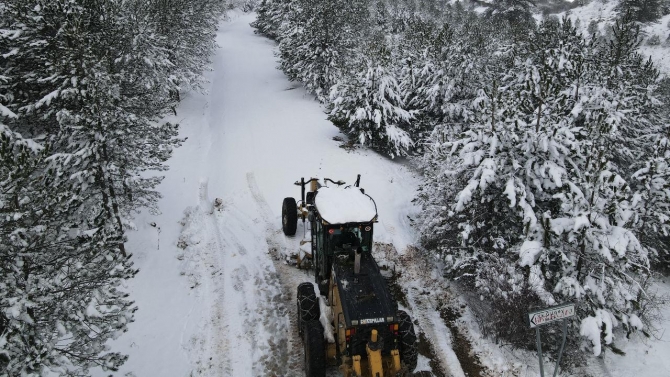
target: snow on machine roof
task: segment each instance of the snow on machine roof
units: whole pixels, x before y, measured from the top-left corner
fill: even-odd
[[[377,209],[374,200],[369,196],[365,194],[357,187],[349,187],[345,188],[335,187],[322,187],[317,190],[314,204],[322,219],[332,224],[355,223],[365,223],[373,221],[377,215]]]

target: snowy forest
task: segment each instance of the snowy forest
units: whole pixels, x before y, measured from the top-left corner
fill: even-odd
[[[129,357],[109,345],[127,331],[139,308],[124,286],[140,272],[126,243],[138,212],[159,213],[160,186],[174,151],[186,142],[179,124],[164,119],[176,114],[184,92],[204,90],[203,72],[210,68],[220,19],[233,5],[255,13],[254,32],[275,42],[277,66],[290,80],[299,83],[325,110],[327,119],[348,137],[347,148],[368,148],[392,160],[408,162],[422,178],[417,196],[406,198],[422,209],[411,221],[420,241],[418,248],[466,300],[484,336],[520,349],[535,350],[535,340],[524,319],[529,310],[570,302],[577,304],[564,357],[574,366],[606,349],[619,354],[613,334],[652,336],[666,299],[647,290],[659,277],[670,275],[670,81],[639,48],[643,43],[670,44],[670,34],[648,37],[641,29],[670,14],[670,0],[623,0],[616,6],[617,20],[605,26],[579,24],[567,16],[547,15],[567,11],[579,2],[519,0],[271,0],[236,2],[217,0],[1,0],[0,5],[0,376],[89,376],[96,367],[108,374],[118,370]],[[552,327],[545,335],[555,357],[561,332]]]
[[[643,38],[639,27],[670,13],[670,2],[630,0],[619,3],[617,21],[602,30],[591,24],[585,32],[568,17],[533,17],[538,8],[532,0],[505,0],[474,3],[485,8],[476,12],[472,3],[441,1],[372,1],[264,0],[258,7],[257,32],[277,41],[281,68],[289,78],[300,82],[328,109],[329,119],[357,144],[369,147],[392,158],[409,156],[424,176],[417,200],[423,210],[415,222],[425,252],[436,255],[446,274],[474,298],[469,302],[484,332],[502,342],[534,350],[534,341],[523,318],[529,310],[574,301],[578,308],[567,351],[576,361],[582,351],[599,355],[605,346],[617,351],[612,339],[615,328],[630,334],[654,326],[660,299],[646,292],[654,275],[669,271],[670,169],[670,79],[661,76],[651,60],[637,52]]]
[[[174,148],[179,147],[178,125],[160,121],[165,114],[174,111],[180,91],[200,86],[201,75],[215,46],[213,36],[224,6],[216,0],[105,0],[83,1],[55,0],[10,0],[0,2],[0,289],[0,376],[43,376],[49,372],[70,376],[89,375],[89,368],[99,366],[113,372],[128,357],[109,349],[107,341],[120,335],[132,321],[136,305],[119,286],[138,272],[124,246],[126,231],[133,229],[132,214],[143,208],[155,211],[161,177],[144,173],[163,169]]]

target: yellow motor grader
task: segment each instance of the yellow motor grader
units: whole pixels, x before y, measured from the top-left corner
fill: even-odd
[[[345,182],[323,179],[324,187],[316,177],[307,181],[303,178],[294,184],[301,186],[301,199],[298,203],[294,198],[285,198],[282,207],[282,227],[285,235],[292,236],[296,233],[298,217],[310,223],[312,258],[316,284],[307,281],[297,287],[297,300],[298,330],[303,340],[305,356],[305,371],[307,377],[324,377],[328,366],[337,366],[345,377],[356,376],[384,377],[404,375],[416,369],[417,359],[416,337],[412,321],[407,313],[399,309],[371,253],[373,242],[373,229],[377,219],[377,209],[374,200],[359,187],[360,174],[354,185],[346,186]]]

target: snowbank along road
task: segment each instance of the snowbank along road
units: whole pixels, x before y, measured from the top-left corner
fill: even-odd
[[[129,248],[134,251],[140,274],[127,287],[139,306],[135,323],[113,346],[131,356],[121,373],[137,376],[303,376],[303,353],[295,322],[295,290],[300,282],[313,280],[313,275],[285,263],[284,256],[299,251],[299,242],[307,231],[300,222],[296,236],[288,239],[281,231],[281,202],[286,196],[300,197],[299,188],[292,184],[301,177],[338,178],[353,184],[357,174],[362,174],[361,185],[376,201],[380,218],[375,235],[376,241],[394,245],[386,259],[407,270],[400,283],[407,292],[404,307],[414,319],[417,331],[422,333],[429,351],[422,350],[417,370],[457,377],[465,375],[451,347],[451,338],[432,300],[430,282],[425,270],[414,265],[408,247],[415,243],[409,220],[417,210],[411,203],[418,181],[404,164],[364,150],[346,151],[332,138],[341,134],[326,118],[322,108],[296,84],[288,81],[277,68],[273,42],[255,34],[249,25],[255,15],[231,13],[230,19],[221,23],[217,38],[219,48],[208,76],[208,93],[187,93],[173,120],[179,122],[188,141],[174,155],[161,190],[163,197],[158,215],[142,214],[136,220],[137,232],[130,233]],[[221,198],[221,205],[214,206],[214,198]]]

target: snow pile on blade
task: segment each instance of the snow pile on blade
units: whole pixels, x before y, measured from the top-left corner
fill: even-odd
[[[356,187],[343,188],[335,187],[322,187],[318,191],[315,197],[315,205],[319,213],[323,219],[332,224],[360,222],[371,222],[377,215],[377,210],[376,205],[373,199],[367,195],[362,193],[360,189]]]

